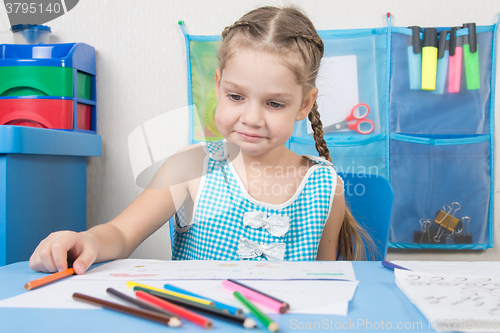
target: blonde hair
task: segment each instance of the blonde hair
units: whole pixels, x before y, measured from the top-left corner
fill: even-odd
[[[222,42],[219,52],[220,69],[223,70],[227,61],[236,53],[245,48],[266,52],[278,55],[282,58],[285,64],[295,75],[298,84],[304,86],[304,93],[315,87],[315,83],[318,73],[321,59],[324,52],[324,45],[312,23],[300,10],[292,7],[279,8],[270,6],[259,8],[249,12],[222,32]],[[373,242],[370,237],[354,218],[346,205],[344,217],[338,240],[337,259],[352,260],[362,260],[367,258],[363,239],[367,242],[368,248],[372,254]],[[316,148],[320,156],[331,162],[330,154],[324,136],[322,124],[316,100],[308,116],[312,126]]]

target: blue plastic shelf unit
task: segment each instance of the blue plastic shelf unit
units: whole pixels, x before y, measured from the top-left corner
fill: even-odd
[[[92,133],[96,134],[96,73],[95,48],[85,43],[63,43],[61,44],[38,44],[30,45],[4,44],[0,45],[0,67],[15,66],[35,66],[58,67],[66,67],[73,68],[73,98],[54,96],[29,96],[7,97],[0,97],[1,98],[33,98],[56,99],[72,99],[74,104],[73,127],[73,131]],[[78,129],[77,122],[77,103],[83,104],[91,106],[91,131]],[[91,99],[86,99],[77,97],[78,77],[79,72],[90,75],[91,87]]]
[[[101,156],[101,136],[89,133],[44,129],[19,126],[0,126],[0,266],[28,259],[38,243],[52,232],[59,230],[67,230],[82,231],[86,229],[86,176],[87,156]]]

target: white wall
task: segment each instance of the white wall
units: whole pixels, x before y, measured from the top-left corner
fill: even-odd
[[[147,120],[171,110],[187,105],[187,80],[185,44],[177,22],[184,19],[189,34],[218,34],[228,25],[250,10],[262,5],[284,5],[293,3],[304,9],[318,30],[386,27],[386,12],[392,12],[394,26],[455,26],[467,22],[475,22],[479,25],[490,25],[495,23],[500,10],[500,2],[496,0],[481,0],[472,2],[468,0],[424,0],[414,1],[392,0],[354,0],[344,1],[322,0],[271,1],[251,0],[189,0],[185,1],[161,0],[80,0],[79,4],[65,15],[47,23],[52,29],[52,42],[84,42],[95,47],[97,52],[98,134],[102,136],[103,156],[88,159],[88,203],[87,207],[88,227],[109,221],[125,208],[142,191],[134,182],[128,154],[127,139],[130,132]],[[500,251],[498,245],[486,251],[389,251],[388,259],[439,260],[500,260]],[[162,228],[139,247],[134,253],[133,257],[152,258],[168,258],[170,254],[168,233],[167,228]],[[10,27],[4,7],[0,4],[0,44],[11,43]],[[495,234],[499,233],[499,196],[495,200]],[[500,163],[496,157],[497,176]],[[496,101],[500,96],[497,88]],[[498,184],[494,191],[498,194]],[[500,124],[497,116],[497,129]]]

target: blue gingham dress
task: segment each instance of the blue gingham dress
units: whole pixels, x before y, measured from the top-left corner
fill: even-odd
[[[238,246],[242,238],[263,246],[275,243],[284,244],[285,250],[283,260],[316,260],[317,252],[323,229],[328,218],[335,193],[337,175],[331,163],[321,158],[310,156],[305,156],[316,163],[308,171],[293,197],[286,202],[278,205],[264,203],[256,200],[249,195],[229,159],[225,139],[207,144],[204,148],[208,154],[205,159],[203,173],[194,205],[191,222],[187,223],[185,212],[181,208],[176,215],[176,229],[174,236],[173,260],[235,260],[242,259],[238,253]],[[280,237],[272,235],[266,228],[253,228],[243,223],[246,212],[253,212],[267,217],[277,215],[283,219],[289,218],[289,230]],[[269,260],[265,255],[258,255],[252,260]]]

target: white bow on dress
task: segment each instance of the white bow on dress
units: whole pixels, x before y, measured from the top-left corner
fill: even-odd
[[[240,259],[255,258],[259,256],[264,255],[268,260],[272,260],[276,261],[284,259],[284,255],[286,248],[286,244],[282,243],[275,243],[260,245],[259,243],[249,240],[245,238],[241,238],[239,241],[238,248],[237,252],[240,258]]]
[[[266,213],[261,211],[250,211],[245,213],[243,219],[243,223],[245,226],[249,226],[256,229],[261,228],[261,227],[265,229],[272,235],[276,237],[280,237],[286,234],[289,229],[290,225],[290,218],[287,216],[282,216],[273,214],[268,217]]]

